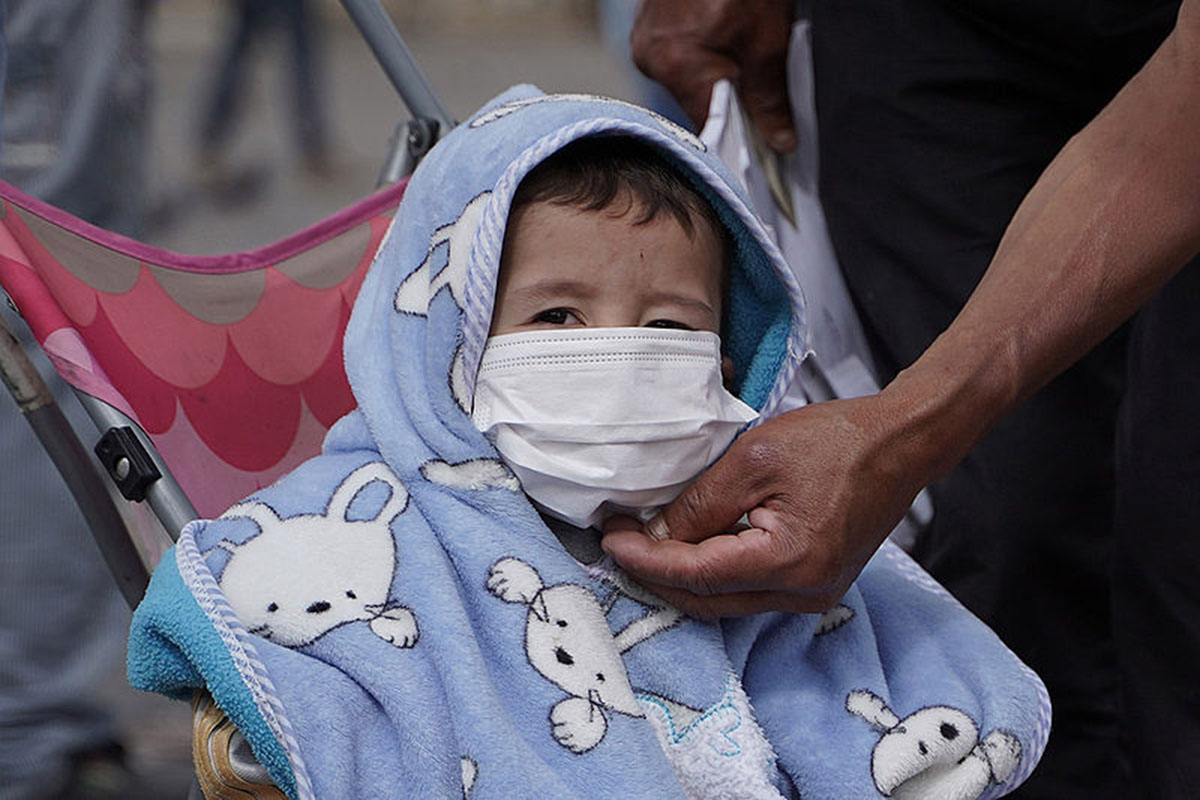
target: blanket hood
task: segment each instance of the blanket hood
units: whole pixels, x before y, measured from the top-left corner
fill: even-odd
[[[642,140],[660,150],[713,205],[734,243],[722,340],[740,378],[734,392],[768,419],[775,412],[806,350],[804,301],[799,287],[771,237],[754,215],[737,181],[696,136],[655,113],[620,100],[584,94],[545,94],[531,86],[518,86],[499,96],[454,130],[431,151],[414,174],[395,220],[361,289],[345,337],[345,361],[350,383],[372,436],[390,466],[403,472],[432,456],[453,463],[490,455],[490,447],[469,420],[475,375],[488,333],[509,206],[519,182],[533,167],[570,142],[585,137],[618,135]],[[415,337],[425,347],[411,347]]]
[[[1013,788],[1032,771],[1049,735],[1049,706],[1043,685],[998,640],[895,547],[885,545],[838,604],[825,615],[763,614],[715,623],[687,618],[615,569],[588,531],[576,531],[572,549],[550,530],[468,414],[475,373],[488,330],[508,206],[520,178],[549,154],[583,136],[630,135],[658,147],[709,196],[737,246],[730,272],[725,348],[743,379],[737,393],[766,418],[777,412],[805,348],[804,305],[790,272],[726,172],[692,135],[637,107],[587,95],[544,95],[527,86],[506,93],[451,133],[422,164],[356,302],[345,340],[347,372],[360,407],[331,428],[323,452],[213,520],[193,521],[157,570],[130,629],[129,676],[135,686],[179,697],[206,687],[289,798],[394,797],[535,798],[646,797],[699,800],[929,796],[987,800]]]

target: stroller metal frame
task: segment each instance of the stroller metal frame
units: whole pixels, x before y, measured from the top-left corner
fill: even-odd
[[[4,319],[0,316],[0,376],[75,499],[127,604],[132,608],[141,600],[158,559],[187,523],[200,516],[147,434],[137,423],[117,408],[75,387],[74,393],[101,434],[94,449],[101,467],[89,457],[78,433],[57,405],[45,381]],[[455,123],[432,90],[428,80],[378,0],[341,0],[342,6],[372,50],[380,66],[412,116],[398,123],[376,187],[393,184],[410,174],[422,157]],[[138,530],[137,521],[128,511],[129,503],[145,500],[162,528],[158,531]],[[189,800],[203,800],[204,793],[195,779],[188,793]],[[20,313],[18,305],[8,296],[9,304]]]
[[[118,491],[128,501],[146,501],[172,541],[198,513],[145,432],[132,419],[109,404],[76,389],[75,395],[102,434],[95,449],[112,486],[106,485],[73,428],[55,402],[45,382],[4,320],[0,317],[0,372],[7,388],[75,498],[130,608],[140,601],[158,557],[168,544],[138,544],[115,496]],[[378,184],[393,183],[409,173],[437,139],[455,124],[432,90],[428,80],[378,0],[340,0],[344,8],[369,45],[384,72],[413,117],[398,124]]]
[[[189,522],[200,515],[147,434],[133,419],[108,403],[77,390],[75,394],[101,433],[96,449],[108,481],[87,454],[79,436],[56,405],[48,387],[5,322],[0,317],[0,375],[75,498],[130,608],[140,602],[158,558]],[[423,155],[456,124],[433,92],[426,77],[378,0],[339,0],[413,117],[397,125],[379,179],[379,185],[391,184],[410,174]],[[128,501],[146,501],[165,532],[156,542],[141,541],[122,512],[118,493]],[[805,365],[808,380],[819,395],[835,396],[835,392],[810,358]],[[198,784],[194,784],[188,798],[203,799]]]

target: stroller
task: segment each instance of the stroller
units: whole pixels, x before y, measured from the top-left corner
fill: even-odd
[[[341,363],[341,338],[356,292],[404,190],[403,177],[450,123],[385,14],[370,0],[342,0],[416,118],[398,131],[382,177],[388,187],[308,230],[253,253],[187,259],[100,231],[0,184],[0,279],[60,372],[84,394],[83,403],[103,433],[95,448],[112,485],[92,472],[89,459],[14,348],[5,345],[2,355],[7,383],[72,487],[131,606],[143,595],[150,567],[189,520],[218,513],[316,453],[329,426],[353,404]],[[194,700],[194,757],[203,791],[210,797],[280,797],[235,730],[205,695]],[[166,533],[149,528],[141,506],[112,501],[114,490],[129,501],[147,500]],[[838,394],[819,372],[812,380],[825,388],[818,400]]]
[[[318,452],[328,426],[352,408],[353,399],[341,364],[341,339],[355,295],[419,159],[453,123],[378,0],[341,0],[413,117],[397,126],[375,193],[313,226],[276,243],[248,252],[206,257],[181,256],[102,230],[0,182],[0,285],[59,374],[71,385],[100,433],[90,437],[73,430],[13,333],[0,321],[0,368],[7,388],[71,490],[127,603],[132,607],[142,598],[152,569],[189,519],[213,515]],[[209,740],[218,733],[222,715],[200,697],[196,715],[210,721],[209,736],[197,737],[195,753],[210,753]],[[224,729],[220,762],[237,761],[239,737]],[[205,786],[210,797],[223,796],[228,789]],[[274,787],[259,787],[267,797]]]

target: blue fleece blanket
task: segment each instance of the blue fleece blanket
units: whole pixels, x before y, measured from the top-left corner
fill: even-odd
[[[128,669],[133,685],[179,697],[206,686],[289,797],[652,798],[986,798],[1005,793],[1029,775],[1046,742],[1050,711],[1042,684],[995,637],[898,550],[885,545],[837,607],[823,615],[768,614],[717,623],[689,620],[630,581],[600,555],[592,532],[573,532],[591,545],[568,550],[524,496],[516,480],[469,418],[474,375],[487,333],[508,205],[521,176],[555,150],[582,136],[619,134],[641,138],[662,150],[712,201],[736,242],[723,339],[741,377],[738,394],[767,418],[776,411],[805,349],[803,301],[789,271],[722,167],[691,134],[644,110],[614,100],[576,95],[548,96],[523,86],[499,97],[450,134],[422,163],[356,303],[345,340],[347,373],[360,407],[331,429],[322,454],[215,520],[192,523],[160,566],[134,619]]]

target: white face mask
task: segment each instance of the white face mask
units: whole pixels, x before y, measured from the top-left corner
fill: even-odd
[[[585,328],[498,335],[487,340],[477,377],[472,417],[519,479],[527,495],[545,512],[581,528],[598,525],[613,512],[630,513],[645,519],[670,501],[723,453],[741,428],[758,414],[723,388],[719,336],[709,332],[638,328]]]

